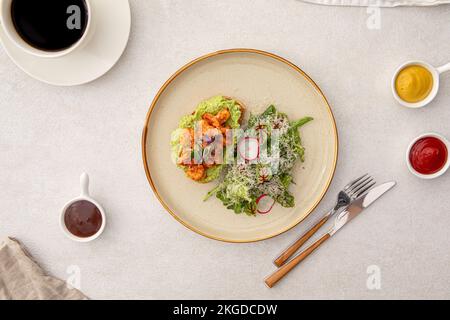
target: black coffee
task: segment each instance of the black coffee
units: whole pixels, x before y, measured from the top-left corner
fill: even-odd
[[[11,14],[14,25],[19,35],[30,45],[38,49],[48,51],[60,51],[68,48],[77,42],[83,35],[85,31],[88,19],[88,14],[85,0],[13,0],[11,6]]]

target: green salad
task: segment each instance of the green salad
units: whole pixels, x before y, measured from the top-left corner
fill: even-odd
[[[268,213],[276,202],[284,207],[293,207],[296,202],[288,187],[293,183],[292,170],[298,161],[304,161],[305,150],[301,142],[299,128],[314,119],[307,117],[294,121],[290,121],[286,114],[278,111],[272,104],[261,115],[250,115],[247,126],[242,135],[236,142],[235,155],[237,159],[233,164],[225,164],[219,184],[207,194],[205,200],[215,195],[227,208],[233,210],[236,214],[245,213],[250,216],[259,213]],[[257,160],[242,154],[242,150],[241,145],[250,146],[257,140]],[[248,153],[255,153],[254,149]]]

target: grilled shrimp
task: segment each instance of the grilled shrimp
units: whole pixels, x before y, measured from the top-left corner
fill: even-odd
[[[211,125],[216,128],[220,128],[230,117],[230,113],[228,109],[224,109],[220,111],[215,115],[215,116],[211,114],[207,113],[204,114],[202,118],[208,122]]]
[[[203,135],[207,133],[209,130],[214,128],[214,126],[213,126],[206,120],[201,120],[201,125],[202,133]]]
[[[208,113],[205,113],[202,118],[208,122],[208,124],[216,128],[220,127],[220,123],[216,117],[216,116],[213,115]]]
[[[218,124],[223,125],[230,117],[231,116],[229,111],[228,109],[224,109],[220,111],[219,111],[215,117],[215,119],[220,123]]]
[[[195,181],[199,181],[203,179],[205,177],[206,173],[205,167],[202,165],[191,165],[186,172],[186,175],[190,178]]]

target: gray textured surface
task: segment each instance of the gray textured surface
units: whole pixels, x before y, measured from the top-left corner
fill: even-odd
[[[15,236],[23,242],[48,271],[60,277],[67,278],[67,268],[74,264],[81,268],[81,289],[92,298],[239,298],[243,299],[314,298],[450,298],[450,201],[448,193],[450,173],[434,181],[423,181],[411,176],[404,164],[404,152],[410,140],[422,132],[434,130],[450,137],[450,73],[442,77],[441,91],[433,104],[421,110],[407,110],[395,104],[389,89],[390,76],[398,65],[409,59],[422,59],[436,65],[450,61],[450,7],[381,9],[381,30],[370,30],[365,26],[369,15],[365,8],[349,8],[316,6],[292,0],[226,1],[132,0],[133,27],[129,47],[116,67],[101,79],[85,86],[66,88],[53,87],[33,80],[18,69],[0,48],[0,236]],[[268,290],[261,280],[272,270],[271,259],[310,223],[312,219],[280,237],[259,243],[238,245],[222,243],[204,238],[187,230],[162,209],[148,186],[141,161],[140,136],[148,105],[161,84],[185,62],[207,52],[232,47],[252,47],[274,52],[291,60],[311,75],[325,92],[334,110],[340,134],[340,157],[336,175],[329,192],[313,215],[313,219],[331,205],[339,188],[352,177],[368,170],[380,180],[397,179],[398,187],[355,221],[311,257],[276,288]],[[103,204],[109,217],[107,229],[101,239],[90,244],[77,244],[65,238],[57,226],[59,211],[66,201],[77,195],[79,174],[85,170],[91,174],[91,194]],[[367,290],[367,268],[370,264],[381,267],[381,290]]]

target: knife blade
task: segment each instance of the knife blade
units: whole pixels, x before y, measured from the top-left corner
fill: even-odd
[[[334,225],[328,233],[331,237],[333,235],[345,225],[361,213],[365,209],[368,207],[388,191],[392,189],[396,185],[396,181],[391,181],[382,184],[373,188],[366,194],[357,199],[335,218],[335,222]]]

